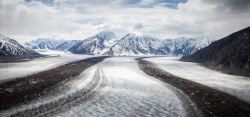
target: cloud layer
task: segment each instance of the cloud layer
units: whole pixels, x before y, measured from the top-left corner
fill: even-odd
[[[22,42],[29,41],[40,37],[44,38],[67,39],[84,39],[97,33],[104,30],[109,30],[113,31],[120,36],[123,36],[127,33],[146,34],[154,36],[161,39],[174,38],[182,36],[190,37],[203,36],[208,36],[216,38],[220,38],[240,29],[250,26],[250,2],[246,0],[189,0],[191,1],[179,0],[175,1],[171,0],[167,2],[163,0],[40,0],[0,0],[0,34],[2,34],[17,39]]]

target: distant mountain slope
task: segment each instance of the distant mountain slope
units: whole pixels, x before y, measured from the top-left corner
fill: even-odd
[[[56,48],[56,46],[57,46],[63,43],[64,42],[66,41],[64,40],[60,40],[50,39],[46,39],[41,38],[34,40],[30,42],[25,43],[24,46],[31,49],[48,49],[52,50]]]
[[[106,55],[117,56],[129,56],[148,55],[171,55],[169,56],[187,55],[192,54],[200,49],[205,47],[209,45],[213,40],[206,37],[188,38],[180,37],[182,38],[172,39],[167,39],[163,41],[158,40],[158,39],[151,36],[144,35],[142,36],[137,36],[134,34],[128,34],[124,37],[113,46],[110,49],[110,50],[105,53]]]
[[[141,56],[152,55],[150,56],[159,55],[163,55],[174,56],[187,55],[192,54],[200,49],[205,47],[209,45],[213,40],[206,37],[188,38],[183,37],[175,39],[167,39],[163,41],[151,36],[147,35],[138,36],[132,33],[128,34],[119,40],[113,32],[109,31],[104,31],[86,39],[80,41],[74,40],[65,41],[63,40],[43,39],[39,39],[26,43],[25,42],[25,46],[33,49],[47,49],[56,50],[69,51],[75,54],[85,54],[98,55],[121,56]]]
[[[213,43],[207,47],[204,48],[191,55],[182,57],[180,60],[182,61],[195,62],[202,63],[208,67],[213,69],[220,70],[227,73],[232,74],[248,76],[250,76],[250,27],[244,29],[234,33]]]
[[[168,54],[159,48],[162,46],[160,41],[157,39],[153,37],[144,35],[139,37],[134,34],[128,34],[125,36],[114,45],[105,53],[106,55],[115,56],[124,56],[124,55],[128,56],[145,55],[163,55]]]
[[[179,55],[189,55],[194,53],[202,48],[206,47],[207,46],[213,42],[214,40],[210,38],[206,37],[202,37],[190,38],[180,37],[182,38],[172,39],[168,39],[163,41],[164,47],[163,49],[168,53],[170,53],[170,55],[178,56]]]
[[[68,40],[70,41],[66,41],[55,47],[54,50],[57,50],[66,51],[72,47],[76,44],[80,43],[80,40]]]
[[[79,54],[90,54],[101,55],[107,51],[110,47],[111,46],[116,42],[116,35],[112,32],[108,31],[105,31],[101,32],[92,37],[90,37],[84,40],[79,43],[76,44],[68,50],[71,51],[72,53]]]

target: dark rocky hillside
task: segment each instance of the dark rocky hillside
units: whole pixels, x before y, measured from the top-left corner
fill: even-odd
[[[0,34],[0,63],[13,62],[17,62],[26,61],[34,58],[41,57],[45,57],[44,55],[40,55],[40,54],[32,50],[25,48],[19,44],[16,40],[12,39],[11,39]]]
[[[212,69],[219,70],[229,74],[240,75],[246,76],[250,77],[250,27],[244,29],[234,33],[217,41],[214,42],[208,46],[202,49],[191,55],[185,56],[180,59],[182,61],[192,62],[196,62],[201,63],[208,67]]]

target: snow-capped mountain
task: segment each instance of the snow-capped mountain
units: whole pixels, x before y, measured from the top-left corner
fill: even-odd
[[[39,54],[31,50],[27,49],[22,46],[16,41],[13,39],[11,39],[0,34],[0,56],[13,56],[24,55],[28,55]]]
[[[106,52],[105,55],[118,56],[128,56],[145,55],[162,55],[167,54],[162,50],[160,49],[162,46],[161,42],[157,39],[153,37],[145,35],[141,36],[137,36],[134,34],[128,34],[124,37],[109,49],[110,50]]]
[[[201,37],[191,38],[179,37],[181,38],[173,39],[168,39],[163,41],[164,46],[163,49],[165,52],[175,56],[178,55],[189,55],[194,53],[202,48],[206,47],[207,46],[213,42],[214,40],[210,38],[206,37]]]
[[[60,40],[50,39],[46,39],[41,38],[34,40],[30,42],[27,42],[23,45],[26,47],[32,49],[48,49],[52,50],[56,48],[56,46],[61,44],[66,41],[64,40]]]
[[[117,40],[116,35],[112,32],[108,31],[104,31],[102,32],[101,32],[92,37],[90,37],[84,40],[77,44],[76,44],[71,48],[68,50],[71,51],[72,53],[79,54],[91,54],[100,55],[107,51],[112,45],[117,42]]]
[[[188,55],[192,54],[201,49],[209,45],[213,40],[207,37],[187,38],[183,37],[175,39],[167,39],[163,41],[151,36],[146,35],[138,36],[132,33],[128,34],[119,40],[113,32],[109,31],[104,31],[99,33],[94,36],[81,41],[75,40],[66,41],[62,40],[44,39],[38,39],[25,44],[25,46],[34,49],[47,49],[56,50],[69,51],[76,54],[85,54],[98,55],[121,56],[128,56],[151,55],[167,55],[171,56]]]
[[[170,55],[174,56],[183,55],[187,55],[192,54],[201,49],[207,46],[215,40],[206,37],[188,38],[183,37],[175,39],[168,39],[161,41],[154,37],[145,35],[139,36],[138,36],[134,34],[128,34],[124,37],[113,46],[105,53],[105,55],[118,56],[127,56],[148,55]]]
[[[82,41],[78,40],[68,40],[70,41],[66,41],[55,47],[54,50],[57,50],[66,51],[72,47],[76,44],[80,43]]]

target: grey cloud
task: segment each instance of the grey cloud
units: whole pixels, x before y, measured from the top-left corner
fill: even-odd
[[[49,6],[33,0],[31,2],[13,5],[14,6],[7,5],[0,7],[0,32],[8,36],[15,38],[13,35],[23,34],[22,39],[38,36],[54,36],[58,38],[71,39],[82,39],[97,33],[103,30],[110,30],[123,36],[128,32],[137,32],[143,34],[148,34],[160,38],[173,38],[181,36],[190,36],[205,35],[207,34],[219,36],[228,34],[250,25],[250,12],[243,12],[245,14],[228,12],[230,10],[239,12],[240,11],[247,11],[250,2],[242,0],[227,0],[190,0],[189,2],[178,5],[183,6],[176,9],[170,9],[161,5],[156,4],[155,7],[147,8],[136,6],[140,0],[63,0],[54,0],[54,6]],[[133,8],[128,6],[134,4],[136,5]],[[218,7],[214,9],[213,5]],[[113,4],[109,4],[110,1]]]
[[[128,6],[136,4],[137,4],[142,0],[65,0],[61,1],[59,0],[55,0],[56,5],[57,4],[66,3],[69,5],[72,4],[70,5],[75,5],[76,3],[79,4],[86,4],[96,6],[110,5],[112,3],[117,3],[116,5],[124,6]]]
[[[134,29],[137,30],[144,28],[142,27],[144,26],[140,23],[139,23],[135,25],[134,24]]]
[[[220,10],[225,10],[229,9],[230,11],[239,13],[244,12],[250,12],[250,0],[203,0],[204,3],[212,4],[217,5],[217,9]]]

